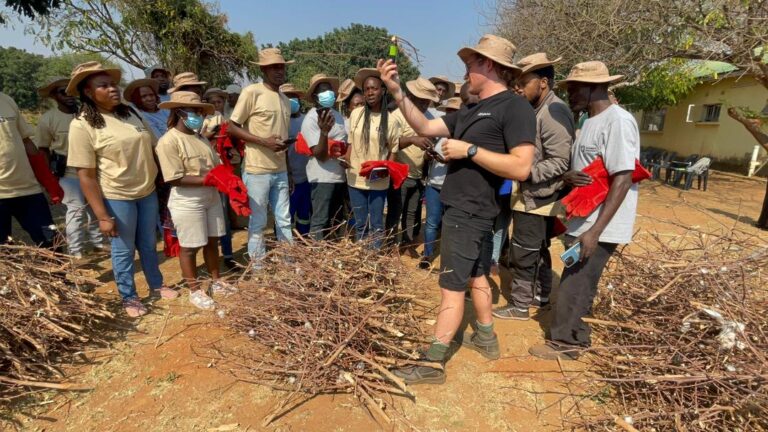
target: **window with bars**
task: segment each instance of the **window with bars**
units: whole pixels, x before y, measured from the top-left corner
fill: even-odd
[[[662,131],[664,127],[665,118],[666,114],[666,108],[663,109],[650,111],[644,111],[642,116],[641,131]]]
[[[701,122],[719,122],[722,104],[706,104],[703,106],[702,113]]]

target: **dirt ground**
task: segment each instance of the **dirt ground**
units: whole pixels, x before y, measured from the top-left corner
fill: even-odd
[[[21,405],[9,415],[17,421],[17,428],[32,431],[140,430],[163,431],[223,431],[270,430],[279,431],[321,430],[340,431],[375,430],[467,431],[471,430],[528,431],[563,430],[562,418],[571,404],[559,379],[580,369],[580,365],[536,360],[527,355],[527,348],[541,341],[549,319],[547,309],[537,312],[531,321],[497,321],[496,326],[502,345],[502,359],[491,363],[473,351],[459,350],[447,366],[448,382],[441,386],[414,386],[415,401],[398,398],[388,412],[401,419],[393,425],[377,425],[350,395],[319,396],[309,401],[264,429],[262,421],[274,408],[282,394],[258,385],[235,381],[221,364],[210,358],[211,346],[243,343],[243,337],[222,330],[219,315],[194,310],[185,293],[178,300],[159,302],[110,348],[88,353],[95,364],[78,370],[74,380],[94,386],[90,392],[42,395],[27,405]],[[764,181],[715,172],[711,177],[708,191],[682,191],[657,182],[646,182],[642,185],[637,229],[674,233],[680,226],[736,226],[757,236],[768,237],[768,233],[757,230],[752,226],[759,212],[765,188]],[[415,260],[403,256],[403,264],[414,269],[414,281],[424,281],[436,301],[439,295],[436,275],[427,276],[415,267]],[[107,260],[95,264],[107,284],[98,291],[107,299],[118,299]],[[160,264],[167,283],[176,283],[181,279],[177,259],[167,259]],[[503,268],[501,276],[492,278],[494,285],[503,287],[509,282],[510,276]],[[235,233],[235,245],[242,251],[246,237],[244,230]],[[136,279],[142,296],[147,294],[143,275],[139,274]],[[557,240],[552,249],[553,257],[563,252],[562,244]],[[556,282],[563,265],[555,258]],[[505,304],[503,295],[496,302]]]

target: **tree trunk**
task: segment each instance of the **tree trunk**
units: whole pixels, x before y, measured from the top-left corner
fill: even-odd
[[[768,231],[768,182],[766,182],[766,193],[764,199],[760,216],[757,222],[757,227]]]
[[[744,117],[736,108],[730,107],[728,111],[729,116],[739,122],[750,132],[760,145],[768,151],[768,134],[762,130],[760,122]],[[766,192],[764,199],[761,213],[756,224],[759,228],[768,230],[768,181],[766,184]]]

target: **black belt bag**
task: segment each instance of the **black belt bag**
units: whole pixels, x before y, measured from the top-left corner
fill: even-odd
[[[49,166],[52,173],[57,177],[64,177],[67,165],[67,155],[62,155],[52,152],[50,157]]]

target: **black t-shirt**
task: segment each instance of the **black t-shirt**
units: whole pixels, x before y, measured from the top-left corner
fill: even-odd
[[[526,99],[509,91],[504,91],[481,101],[470,108],[463,107],[458,111],[442,116],[452,138],[468,142],[486,150],[506,154],[514,147],[522,143],[534,143],[536,136],[536,119],[534,110]],[[445,205],[454,207],[476,216],[494,219],[499,212],[498,191],[504,179],[486,170],[467,158],[449,162],[448,171],[441,192],[441,200]]]

